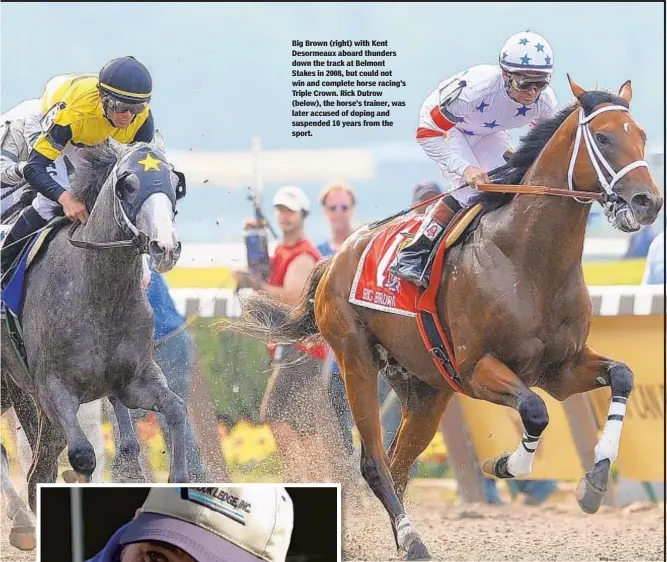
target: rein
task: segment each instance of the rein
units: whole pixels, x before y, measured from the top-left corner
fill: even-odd
[[[149,241],[148,236],[134,225],[127,215],[117,196],[114,195],[114,218],[116,223],[124,234],[130,237],[129,240],[102,242],[90,242],[79,240],[73,238],[75,232],[82,225],[79,221],[72,223],[68,233],[68,241],[74,246],[78,248],[90,250],[103,250],[125,248],[133,248],[138,255],[147,254]]]
[[[640,160],[633,162],[616,172],[602,154],[589,128],[590,121],[602,113],[609,111],[620,111],[629,112],[629,108],[619,105],[602,106],[587,116],[583,108],[579,109],[579,120],[572,154],[568,168],[568,189],[534,185],[486,184],[477,184],[473,185],[466,183],[458,187],[415,204],[409,208],[387,218],[371,224],[372,229],[411,212],[420,207],[427,206],[457,190],[467,187],[473,187],[480,191],[487,192],[522,194],[535,195],[547,195],[563,197],[570,197],[583,204],[590,204],[595,201],[599,201],[603,206],[613,206],[618,197],[612,190],[618,181],[631,171],[640,167],[649,167],[646,161]],[[578,190],[574,190],[574,169],[581,145],[582,137],[589,158],[594,168],[603,191],[593,192]],[[610,177],[608,181],[602,168],[606,171]]]

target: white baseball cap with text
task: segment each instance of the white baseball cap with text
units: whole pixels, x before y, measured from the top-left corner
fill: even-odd
[[[243,486],[201,487],[156,487],[151,489],[137,518],[130,523],[120,539],[121,545],[152,540],[165,542],[180,548],[199,562],[285,562],[291,539],[294,521],[294,511],[292,499],[283,486],[247,485]]]

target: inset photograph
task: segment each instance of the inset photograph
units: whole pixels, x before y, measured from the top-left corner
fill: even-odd
[[[53,484],[38,486],[38,523],[37,560],[52,560],[78,562],[335,562],[340,560],[340,486],[335,484],[282,485],[272,484],[184,485],[158,484],[152,486],[118,485],[66,485]]]

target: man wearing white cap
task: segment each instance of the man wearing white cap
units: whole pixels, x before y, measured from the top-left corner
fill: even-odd
[[[325,430],[337,424],[332,406],[316,383],[328,354],[327,344],[308,345],[305,341],[293,345],[277,345],[272,343],[268,347],[273,367],[261,405],[260,421],[269,425],[277,444],[281,460],[283,481],[315,482],[326,481],[321,453]],[[309,201],[303,190],[295,186],[283,186],[274,196],[273,203],[277,220],[284,237],[277,246],[270,263],[269,277],[264,281],[244,272],[234,272],[237,282],[264,292],[290,306],[295,306],[317,261],[321,258],[321,254],[310,240],[305,236],[304,223],[310,209]],[[255,221],[247,221],[246,226],[256,227]]]
[[[294,522],[293,501],[282,486],[250,486],[202,487],[156,487],[151,489],[143,505],[137,512],[134,519],[117,530],[102,551],[87,562],[285,562],[292,537]]]

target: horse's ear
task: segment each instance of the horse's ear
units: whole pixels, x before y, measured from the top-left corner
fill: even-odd
[[[572,79],[568,73],[567,75],[568,81],[572,92],[577,99],[579,99],[585,92],[585,90],[575,83]]]
[[[153,145],[160,151],[164,153],[165,151],[165,141],[163,136],[161,132],[157,129],[156,129],[154,134]]]
[[[632,96],[632,92],[631,81],[627,80],[621,87],[619,91],[619,96],[623,99],[629,104],[631,100]]]

